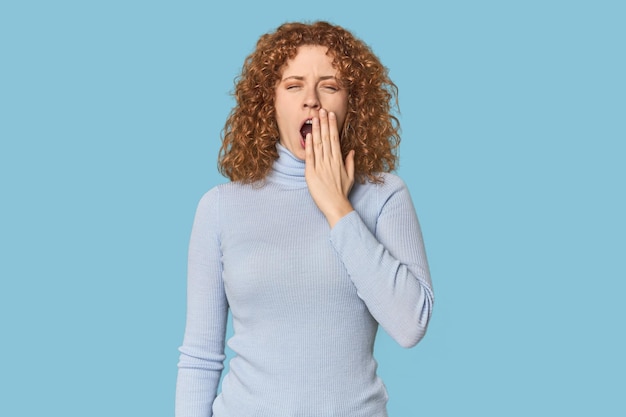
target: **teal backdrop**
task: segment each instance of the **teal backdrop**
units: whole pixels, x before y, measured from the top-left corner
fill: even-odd
[[[215,169],[221,129],[232,104],[233,81],[259,36],[286,21],[323,19],[345,26],[368,43],[388,68],[399,88],[402,134],[400,174],[408,184],[422,224],[436,295],[434,315],[426,337],[415,349],[401,349],[382,330],[376,346],[379,369],[390,394],[390,417],[509,416],[625,416],[625,262],[626,6],[622,1],[334,1],[300,2],[118,1],[38,1],[4,2],[0,5],[0,326],[0,416],[173,416],[177,355],[184,331],[187,244],[196,203],[205,191],[224,180]]]

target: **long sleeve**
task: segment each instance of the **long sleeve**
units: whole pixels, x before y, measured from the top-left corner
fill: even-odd
[[[374,348],[377,331],[381,326],[402,346],[412,346],[424,335],[431,313],[433,297],[420,229],[410,196],[401,179],[392,174],[384,174],[384,183],[358,183],[353,186],[350,199],[355,210],[343,218],[331,229],[309,192],[305,176],[305,163],[278,146],[279,156],[263,184],[228,181],[209,191],[199,202],[189,245],[188,298],[187,325],[180,355],[176,402],[176,417],[257,417],[280,416],[353,417],[386,417],[387,391],[377,372]],[[233,353],[217,394],[223,368],[227,315],[232,315],[232,332],[227,345]]]
[[[358,296],[364,301],[372,315],[391,337],[403,347],[411,347],[417,344],[425,334],[432,312],[434,298],[431,280],[419,222],[407,188],[397,176],[386,176],[384,185],[378,187],[378,198],[386,200],[379,202],[380,211],[376,218],[376,224],[366,225],[359,213],[357,204],[354,211],[342,218],[331,231],[331,243],[337,252],[357,290]]]
[[[224,360],[224,343],[228,310],[228,305],[224,291],[220,248],[218,194],[218,189],[214,188],[203,196],[198,205],[192,230],[189,247],[188,262],[187,315],[183,345],[179,348],[180,354],[176,393],[176,417],[212,417],[211,407],[215,398]]]

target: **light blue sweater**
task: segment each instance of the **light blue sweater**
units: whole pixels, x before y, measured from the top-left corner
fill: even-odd
[[[400,178],[392,174],[384,174],[384,184],[355,184],[349,197],[355,211],[342,218],[332,230],[310,196],[304,177],[304,163],[278,144],[279,156],[264,185],[245,185],[233,182],[217,186],[205,194],[199,203],[194,222],[189,246],[187,323],[180,356],[176,401],[176,417],[386,417],[387,392],[376,372],[377,364],[373,357],[374,342],[378,324],[403,347],[412,347],[423,337],[432,312],[433,292],[419,224],[408,190]],[[234,334],[227,344],[235,352],[218,396],[217,389],[223,368],[226,325],[229,307],[232,313]]]

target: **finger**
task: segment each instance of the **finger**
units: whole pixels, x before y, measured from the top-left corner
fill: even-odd
[[[345,166],[348,177],[349,178],[352,183],[354,179],[355,166],[354,161],[354,159],[355,151],[351,150],[346,157]]]
[[[312,130],[311,143],[316,163],[320,163],[323,157],[322,136],[321,132],[320,119],[319,117],[313,117],[312,122]]]
[[[333,158],[340,161],[342,160],[342,155],[340,142],[336,114],[333,112],[329,112],[328,115],[329,132],[330,140],[330,151]]]
[[[324,109],[320,109],[319,113],[321,134],[322,145],[323,153],[324,157],[332,157],[332,152],[330,142],[330,134],[328,112]]]

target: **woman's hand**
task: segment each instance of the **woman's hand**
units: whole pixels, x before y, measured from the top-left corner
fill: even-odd
[[[313,118],[312,133],[307,134],[305,146],[306,162],[305,176],[310,193],[315,202],[326,218],[331,228],[344,216],[354,210],[348,199],[348,195],[354,183],[354,149],[349,152],[344,163],[342,156],[336,116],[333,112],[328,113],[322,108],[319,113],[319,118]]]

